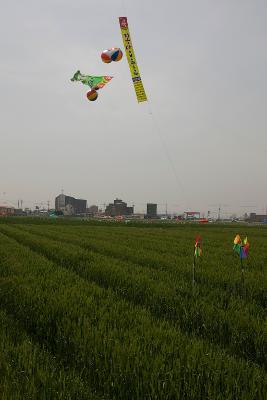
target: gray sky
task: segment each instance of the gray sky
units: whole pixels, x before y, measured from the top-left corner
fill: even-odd
[[[11,200],[15,205],[18,199],[23,199],[25,205],[33,206],[34,202],[54,201],[54,197],[64,188],[64,193],[87,199],[89,204],[107,203],[118,197],[135,204],[137,211],[142,211],[146,202],[168,203],[169,210],[183,211],[189,208],[204,211],[216,209],[216,204],[222,204],[225,212],[263,211],[267,201],[267,137],[266,132],[267,72],[267,0],[169,0],[163,1],[93,0],[22,0],[1,1],[0,24],[1,75],[0,82],[1,132],[0,181],[0,202]],[[123,47],[117,16],[128,16],[130,31],[141,75],[150,103],[137,104],[126,58],[117,63],[103,64],[100,57],[102,50],[112,47]],[[97,102],[88,102],[86,98],[87,87],[69,80],[78,68],[84,73],[94,75],[113,75],[114,79],[100,92]]]

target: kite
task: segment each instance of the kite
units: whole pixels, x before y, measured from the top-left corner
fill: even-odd
[[[248,241],[247,237],[243,240],[243,244],[240,235],[236,235],[234,242],[233,250],[238,253],[241,259],[243,259],[247,258],[248,254],[249,247],[250,245]]]
[[[79,82],[83,83],[83,84],[88,86],[92,89],[87,93],[87,97],[89,101],[94,101],[97,99],[98,95],[97,90],[98,90],[104,87],[113,77],[111,76],[96,76],[84,75],[78,70],[71,79],[72,82],[76,81]]]
[[[112,48],[110,49],[102,51],[101,58],[104,63],[110,63],[113,61],[115,61],[116,62],[121,60],[123,56],[121,49],[117,48]]]
[[[119,17],[119,20],[123,41],[128,62],[135,90],[137,99],[138,102],[142,102],[147,101],[147,97],[143,85],[139,71],[136,60],[128,27],[127,17]]]

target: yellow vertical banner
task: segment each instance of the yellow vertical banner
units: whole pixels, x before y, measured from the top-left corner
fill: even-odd
[[[125,50],[133,82],[138,102],[142,102],[147,101],[147,98],[143,85],[140,75],[135,56],[129,31],[127,17],[119,17],[119,21],[123,40]]]

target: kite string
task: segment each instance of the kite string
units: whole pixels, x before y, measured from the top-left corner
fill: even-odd
[[[152,106],[149,100],[147,100],[148,108],[148,112],[151,117],[152,120],[155,127],[161,144],[164,150],[166,157],[167,158],[173,174],[175,178],[176,184],[178,189],[182,188],[184,193],[186,191],[185,190],[184,186],[179,178],[174,164],[169,152],[166,144],[162,137],[160,128],[156,120],[152,111]],[[127,15],[126,11],[126,4],[124,0],[121,0],[121,5],[123,10],[124,8],[125,12],[125,16]],[[190,202],[184,197],[188,205],[187,207],[190,209]]]
[[[175,179],[176,185],[178,190],[182,189],[184,199],[187,203],[187,207],[190,211],[191,208],[189,199],[185,195],[185,189],[184,185],[178,175],[173,161],[167,146],[163,138],[163,136],[160,128],[152,111],[152,108],[151,101],[147,100],[148,106],[148,113],[151,117],[153,123],[163,149],[164,149],[165,155],[168,161],[174,177]]]

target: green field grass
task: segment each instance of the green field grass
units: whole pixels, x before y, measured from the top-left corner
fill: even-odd
[[[267,295],[267,228],[258,226],[173,224],[115,223],[17,218],[2,218],[0,222],[0,399],[18,399],[167,399],[254,400],[267,398],[267,328],[266,317]],[[238,233],[243,237],[247,235],[251,245],[249,257],[244,263],[244,283],[241,275],[240,260],[232,251],[234,237]],[[199,233],[203,240],[203,256],[196,265],[195,284],[192,284],[192,271],[194,239]]]

